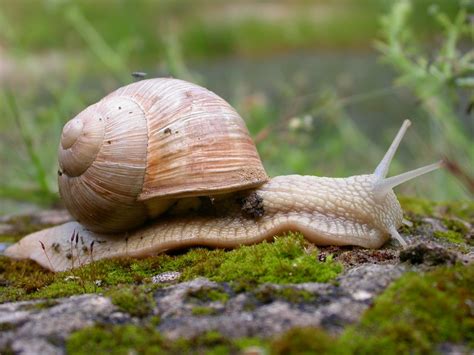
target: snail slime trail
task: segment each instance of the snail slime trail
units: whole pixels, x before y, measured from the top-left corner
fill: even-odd
[[[406,119],[382,160],[373,173],[342,178],[291,175],[268,178],[243,120],[227,102],[205,88],[178,79],[156,78],[137,82],[118,89],[84,110],[66,124],[60,138],[58,183],[61,196],[70,213],[77,221],[50,228],[28,235],[4,252],[12,258],[29,258],[54,271],[62,271],[105,258],[120,257],[142,257],[177,248],[200,245],[229,248],[262,241],[288,231],[298,231],[316,245],[353,245],[376,249],[393,237],[403,247],[407,243],[397,231],[403,221],[403,212],[392,189],[402,183],[440,167],[439,162],[392,177],[386,178],[391,161],[410,123]]]

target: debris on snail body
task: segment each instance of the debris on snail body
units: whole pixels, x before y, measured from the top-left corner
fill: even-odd
[[[84,110],[68,122],[63,129],[59,149],[58,185],[62,200],[76,221],[50,228],[28,235],[5,251],[6,256],[19,259],[28,258],[53,271],[68,270],[103,258],[122,257],[144,257],[177,248],[199,245],[230,248],[259,242],[288,231],[298,231],[316,245],[352,245],[377,249],[393,237],[403,246],[407,244],[397,231],[403,221],[403,213],[392,187],[441,167],[440,162],[391,177],[386,177],[392,159],[410,123],[406,120],[374,173],[341,178],[292,175],[268,178],[243,120],[227,102],[205,88],[178,79],[156,78],[137,82],[118,89]]]

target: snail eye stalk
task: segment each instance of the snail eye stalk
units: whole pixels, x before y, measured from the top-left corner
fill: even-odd
[[[382,198],[396,186],[422,175],[437,169],[443,166],[443,162],[441,161],[388,178],[386,176],[392,160],[398,148],[401,141],[411,124],[411,120],[405,120],[384,157],[375,170],[373,174],[376,178],[376,182],[374,186],[374,193],[377,198]]]

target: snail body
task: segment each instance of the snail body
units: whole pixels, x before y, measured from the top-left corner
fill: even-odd
[[[410,122],[406,120],[383,159],[373,174],[339,178],[291,175],[268,179],[243,121],[227,103],[216,95],[201,87],[176,79],[150,79],[123,87],[88,108],[66,124],[61,138],[59,183],[61,196],[73,216],[78,220],[31,234],[7,249],[5,255],[17,258],[29,258],[54,271],[65,270],[103,258],[126,256],[141,257],[176,248],[197,245],[216,247],[235,247],[240,245],[256,243],[287,231],[300,231],[312,242],[318,245],[354,245],[377,249],[391,237],[406,245],[397,231],[402,222],[403,214],[392,188],[408,180],[438,168],[439,162],[394,177],[386,178],[389,165]],[[125,136],[131,136],[130,150],[126,145]]]

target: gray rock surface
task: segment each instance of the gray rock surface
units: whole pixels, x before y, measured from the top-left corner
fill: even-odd
[[[99,323],[122,323],[130,321],[131,317],[126,314],[118,312],[116,307],[111,303],[110,299],[97,295],[82,295],[57,300],[52,305],[48,304],[44,305],[44,301],[29,301],[0,304],[0,326],[3,330],[0,334],[0,349],[9,348],[18,354],[52,354],[63,353],[62,346],[67,336],[73,331]]]
[[[154,295],[155,304],[149,316],[159,315],[161,320],[157,327],[167,338],[192,337],[210,330],[217,330],[227,337],[258,336],[269,336],[283,332],[295,326],[319,326],[337,334],[345,325],[357,321],[362,313],[373,301],[374,297],[384,290],[390,282],[402,275],[406,268],[402,265],[387,265],[367,264],[353,268],[342,275],[333,283],[307,283],[295,285],[279,285],[267,284],[243,293],[235,293],[228,284],[212,282],[203,278],[181,283],[157,290]],[[64,344],[69,334],[79,329],[97,324],[123,324],[128,323],[139,324],[148,320],[135,318],[119,310],[108,298],[98,295],[82,295],[47,302],[43,301],[30,301],[0,304],[0,349],[7,349],[19,354],[64,354]],[[193,296],[198,292],[205,294],[214,289],[227,298],[222,300],[199,299]],[[197,307],[208,310],[210,314],[200,315],[193,311]],[[298,298],[290,300],[281,295],[290,295],[294,293]],[[289,289],[294,292],[281,292]]]

